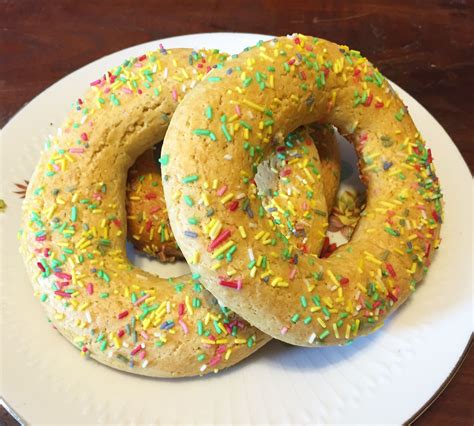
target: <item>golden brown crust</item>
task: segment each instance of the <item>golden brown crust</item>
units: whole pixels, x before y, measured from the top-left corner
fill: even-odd
[[[155,148],[148,150],[140,156],[128,172],[126,201],[127,217],[127,228],[128,238],[137,250],[158,258],[158,260],[165,263],[183,259],[182,254],[178,247],[170,226],[162,186],[160,169],[157,163],[157,156],[155,151],[159,148]]]
[[[425,274],[439,240],[439,231],[442,220],[441,194],[431,157],[405,107],[378,70],[357,52],[324,40],[301,35],[294,35],[260,43],[227,62],[223,69],[214,71],[178,107],[164,141],[163,152],[170,159],[164,174],[165,199],[179,244],[187,261],[200,260],[191,264],[192,270],[201,274],[205,286],[219,299],[271,336],[296,345],[315,346],[346,343],[358,336],[372,332],[381,326],[385,318],[405,301]],[[262,203],[251,180],[258,165],[274,153],[282,136],[297,127],[314,121],[332,124],[354,144],[359,157],[362,178],[367,184],[367,206],[350,242],[337,250],[327,259],[322,260],[311,254],[294,256],[292,247],[279,234],[270,214],[257,215]],[[245,228],[245,237],[232,231],[230,248],[235,252],[228,262],[219,259],[219,249],[207,251],[210,240],[208,225],[212,219],[228,230]],[[235,201],[238,193],[248,200],[247,208],[229,214],[227,205]],[[247,254],[249,248],[261,261],[255,273],[249,272]],[[237,109],[246,126],[235,127],[229,119]],[[205,184],[217,180],[217,187],[226,187],[226,195],[221,194]],[[183,234],[184,229],[192,230],[197,236],[188,240]],[[213,109],[213,119],[206,118],[202,112],[207,108]],[[198,218],[199,225],[191,226],[186,222],[189,217]],[[227,280],[240,283],[239,290],[228,287]],[[198,177],[191,183],[183,183],[183,178],[190,175]],[[232,158],[234,163],[224,168],[224,156]],[[291,209],[282,210],[291,218]],[[284,202],[275,194],[280,206]],[[245,174],[249,182],[241,180]],[[205,208],[199,200],[206,200]]]
[[[140,156],[128,172],[126,203],[127,215],[127,228],[128,238],[137,250],[158,258],[158,260],[165,263],[183,259],[183,256],[176,242],[170,226],[162,186],[160,168],[158,159],[161,149],[161,142]],[[338,144],[331,126],[314,125],[306,129],[306,135],[315,145],[319,153],[318,168],[320,168],[321,177],[328,213],[330,213],[334,204],[339,186],[340,174],[340,161]],[[313,238],[321,245],[324,230],[323,226]]]
[[[92,88],[77,102],[57,136],[49,140],[29,184],[23,207],[21,249],[35,292],[55,327],[86,356],[90,356],[109,366],[138,374],[160,377],[172,377],[198,375],[225,368],[238,362],[266,343],[269,338],[230,311],[221,307],[200,284],[198,275],[189,275],[170,280],[162,279],[134,268],[127,259],[125,249],[126,227],[125,190],[127,171],[139,155],[163,138],[170,118],[182,97],[205,75],[207,67],[221,63],[226,57],[214,51],[193,52],[189,49],[160,50],[127,61],[91,84]]]

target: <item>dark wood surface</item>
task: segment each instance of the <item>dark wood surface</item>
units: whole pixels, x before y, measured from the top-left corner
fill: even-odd
[[[474,147],[470,123],[474,123],[473,104],[474,72],[474,0],[430,1],[399,0],[395,1],[362,1],[350,0],[337,2],[300,0],[274,1],[247,0],[243,1],[171,1],[125,0],[105,1],[0,0],[1,45],[0,82],[0,126],[4,126],[19,109],[47,87],[74,70],[102,56],[133,45],[170,36],[200,32],[235,31],[271,34],[298,32],[312,34],[351,46],[369,57],[386,76],[401,86],[425,106],[449,133],[472,171],[474,167]],[[472,349],[454,378],[441,395],[415,423],[430,425],[473,424],[474,355]],[[0,424],[9,424],[9,415],[0,409]]]

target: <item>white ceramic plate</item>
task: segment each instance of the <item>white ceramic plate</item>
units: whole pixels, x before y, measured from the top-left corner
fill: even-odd
[[[92,361],[85,361],[47,322],[40,304],[35,300],[19,254],[16,233],[19,226],[21,201],[13,192],[15,183],[31,175],[44,139],[60,125],[72,101],[82,94],[90,82],[106,70],[126,58],[156,48],[161,41],[167,47],[219,48],[233,54],[267,36],[244,34],[214,33],[177,37],[136,46],[107,56],[84,67],[51,86],[22,109],[2,130],[0,196],[8,205],[6,213],[0,213],[1,311],[1,361],[0,395],[28,423],[66,424],[73,423],[234,423],[400,423],[406,421],[430,399],[453,369],[467,343],[472,330],[471,212],[472,182],[470,173],[460,154],[445,131],[425,109],[404,91],[396,87],[433,152],[446,202],[445,223],[442,229],[443,242],[425,282],[405,306],[378,332],[347,347],[315,349],[291,347],[275,341],[241,364],[220,374],[203,378],[168,380],[151,379],[118,372]],[[164,268],[154,266],[156,270],[167,275],[183,272],[183,265]],[[136,261],[150,269],[151,264],[141,259]]]

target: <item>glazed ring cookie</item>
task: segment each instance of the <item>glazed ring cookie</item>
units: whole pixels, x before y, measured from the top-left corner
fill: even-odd
[[[225,57],[214,51],[195,52],[188,49],[167,50],[162,49],[126,61],[94,82],[84,98],[79,99],[57,136],[49,140],[29,184],[23,208],[23,228],[20,234],[22,251],[35,291],[56,329],[85,354],[111,367],[138,374],[165,377],[198,375],[228,367],[249,355],[267,342],[269,338],[217,302],[200,284],[198,274],[166,280],[134,268],[127,259],[125,249],[126,229],[125,190],[127,171],[141,153],[163,138],[174,110],[183,97],[205,74],[210,66],[219,66]]]
[[[405,301],[425,274],[438,243],[442,216],[441,193],[431,156],[404,105],[378,70],[357,51],[323,40],[301,34],[260,43],[225,63],[222,69],[212,71],[195,90],[186,97],[176,110],[165,138],[161,154],[169,160],[163,175],[165,197],[173,230],[183,254],[188,261],[199,256],[200,260],[190,266],[193,271],[200,274],[203,283],[219,300],[269,335],[292,344],[304,346],[339,345],[378,329],[389,315]],[[311,121],[332,124],[353,143],[359,158],[361,175],[367,186],[367,205],[350,242],[340,247],[328,259],[319,259],[312,253],[294,255],[268,210],[261,214],[263,202],[252,180],[260,164],[277,153],[282,136]],[[276,192],[273,199],[291,225],[292,213],[281,194]],[[208,224],[211,220],[227,231],[226,238],[210,236]],[[296,163],[291,169],[292,182],[297,183],[300,170],[311,172],[304,165]],[[215,254],[224,247],[234,249],[231,261]],[[247,206],[230,212],[228,206],[236,201]],[[228,288],[228,280],[242,284],[237,288]],[[239,114],[237,125],[230,120],[236,110]],[[198,203],[200,199],[208,200],[205,207]],[[249,263],[249,250],[256,262]],[[187,238],[185,231],[193,233],[194,238]],[[215,190],[208,182],[217,182]]]
[[[162,144],[158,144],[152,149],[148,150],[139,157],[128,173],[126,202],[128,239],[132,242],[137,250],[156,257],[162,262],[171,262],[184,258],[177,244],[169,224],[168,213],[165,204],[158,159]],[[320,174],[327,206],[327,212],[331,212],[339,186],[340,170],[340,162],[338,144],[331,126],[314,126],[308,127],[305,133],[308,139],[315,143],[320,156]],[[321,235],[317,235],[317,239],[321,240]],[[323,226],[320,233],[324,233]]]

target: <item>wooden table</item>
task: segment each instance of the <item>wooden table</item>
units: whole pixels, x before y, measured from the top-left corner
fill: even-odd
[[[102,56],[132,45],[170,36],[190,33],[220,31],[236,31],[269,34],[283,34],[297,32],[312,34],[348,45],[361,51],[373,61],[387,77],[399,84],[426,107],[449,133],[472,171],[474,167],[474,144],[469,123],[474,123],[472,96],[474,84],[474,1],[418,1],[413,0],[314,2],[308,0],[266,1],[251,0],[237,1],[154,1],[149,0],[81,1],[0,0],[2,32],[0,43],[2,49],[0,73],[0,126],[4,125],[19,109],[44,89],[72,71]],[[474,354],[470,351],[455,377],[440,396],[415,423],[420,424],[472,424],[474,420],[472,402],[474,379]],[[0,409],[0,424],[14,424],[10,415]]]

